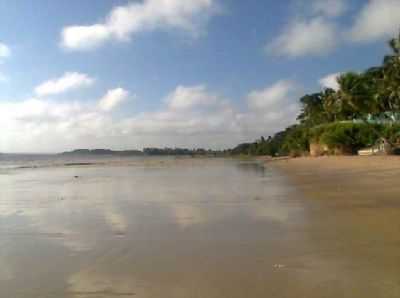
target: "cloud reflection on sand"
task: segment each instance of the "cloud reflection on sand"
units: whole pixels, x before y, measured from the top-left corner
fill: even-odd
[[[12,242],[17,238],[29,242],[32,248],[38,243],[47,249],[51,259],[66,269],[54,273],[53,278],[68,285],[65,297],[83,297],[88,296],[109,297],[150,291],[145,281],[164,282],[164,289],[183,297],[188,294],[187,289],[182,289],[178,283],[165,280],[167,273],[151,274],[145,271],[155,265],[161,271],[172,266],[177,266],[177,270],[190,271],[188,267],[195,259],[191,256],[198,250],[217,252],[212,245],[224,246],[231,241],[236,241],[253,243],[256,233],[242,234],[258,226],[258,221],[285,226],[288,219],[301,217],[302,210],[287,205],[285,199],[286,189],[279,185],[274,188],[270,185],[262,183],[263,176],[258,167],[237,168],[233,161],[209,161],[197,164],[182,164],[178,161],[140,166],[125,166],[121,165],[67,168],[62,167],[22,170],[1,177],[1,183],[3,198],[0,202],[0,219],[4,222],[2,238]],[[20,272],[24,262],[6,262],[1,259],[0,281],[11,278],[14,267]],[[195,266],[207,273],[207,263],[202,261]],[[174,260],[179,255],[187,260],[182,263]],[[47,260],[38,260],[46,268]],[[218,290],[212,294],[218,298]],[[8,251],[12,256],[12,247]],[[212,286],[205,282],[205,287]],[[243,239],[237,238],[245,234]],[[134,262],[139,262],[138,268]],[[185,243],[185,247],[178,244]]]
[[[74,251],[82,251],[89,250],[95,246],[97,238],[102,238],[101,234],[106,232],[121,235],[126,234],[129,227],[135,220],[130,211],[151,204],[155,205],[163,215],[182,228],[202,224],[210,224],[214,221],[221,221],[224,217],[244,215],[258,220],[277,221],[283,223],[289,219],[291,213],[299,211],[286,206],[279,200],[279,196],[284,196],[283,188],[270,183],[267,190],[254,176],[234,175],[228,190],[231,196],[226,197],[226,187],[220,187],[218,180],[212,181],[213,178],[221,179],[225,175],[230,175],[223,166],[214,178],[205,175],[181,177],[178,172],[168,176],[168,168],[148,173],[150,180],[145,183],[146,177],[136,177],[138,170],[130,179],[129,174],[130,168],[118,168],[109,169],[116,172],[120,179],[113,179],[111,174],[97,171],[97,169],[46,169],[24,172],[7,177],[8,185],[3,179],[3,194],[7,199],[0,202],[0,217],[16,216],[28,220],[30,227],[39,235],[54,236],[54,241],[58,241],[66,247]],[[217,215],[210,209],[210,205],[222,206]],[[72,179],[79,171],[82,177],[79,181]],[[177,184],[172,183],[174,179],[182,179],[181,183]],[[252,171],[251,165],[247,165],[245,169]],[[46,192],[42,188],[42,183],[46,183]],[[253,171],[257,173],[258,168],[253,166]],[[16,190],[14,185],[20,185]],[[205,166],[202,171],[207,172]],[[98,231],[93,230],[94,225]]]
[[[68,287],[68,293],[73,297],[79,297],[83,298],[90,297],[106,298],[123,296],[124,297],[137,297],[142,287],[133,281],[132,277],[118,274],[110,274],[106,272],[99,272],[95,269],[86,270],[80,271],[70,276],[67,281]]]
[[[0,270],[0,281],[9,281],[15,278],[15,276],[12,270],[12,268],[5,257],[0,255],[0,265],[1,263]]]

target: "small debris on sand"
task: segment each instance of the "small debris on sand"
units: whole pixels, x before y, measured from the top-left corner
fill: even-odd
[[[125,237],[126,235],[126,233],[122,231],[118,231],[113,234],[117,237]]]

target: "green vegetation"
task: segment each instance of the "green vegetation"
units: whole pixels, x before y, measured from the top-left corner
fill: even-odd
[[[301,111],[297,119],[298,123],[266,139],[263,137],[254,143],[242,144],[231,150],[230,154],[263,155],[277,156],[288,155],[299,155],[308,154],[311,143],[327,146],[332,153],[338,152],[352,154],[356,153],[359,149],[373,145],[380,139],[385,139],[390,145],[396,145],[400,138],[400,35],[396,38],[392,39],[389,43],[392,53],[384,58],[382,65],[371,68],[361,73],[350,72],[342,74],[337,80],[339,85],[339,90],[327,89],[320,92],[305,95],[300,99]]]
[[[137,150],[115,151],[107,149],[95,149],[91,150],[87,149],[77,149],[75,150],[61,153],[61,155],[72,156],[86,156],[90,155],[107,156],[111,155],[120,156],[138,156],[143,155],[143,152],[138,150]]]
[[[220,156],[224,154],[224,152],[220,151],[201,149],[173,148],[144,148],[142,151],[138,150],[129,150],[117,151],[106,149],[95,149],[91,150],[87,149],[79,149],[68,152],[61,153],[62,155],[71,156],[91,156],[95,155],[100,156],[117,156],[121,157],[128,156]]]
[[[315,127],[311,129],[311,140],[316,143],[326,144],[329,148],[338,149],[343,153],[353,154],[363,147],[374,145],[382,133],[384,126],[380,125],[373,125],[374,129],[371,129],[371,125],[363,123],[341,122],[334,122],[331,123]]]
[[[202,149],[202,148],[198,149],[176,148],[145,148],[143,149],[143,153],[144,155],[153,156],[218,156],[222,154],[222,152],[218,151]]]

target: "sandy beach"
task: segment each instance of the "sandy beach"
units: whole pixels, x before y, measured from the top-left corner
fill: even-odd
[[[332,200],[340,198],[346,198],[345,202],[353,204],[357,202],[364,205],[374,200],[378,207],[382,204],[387,204],[390,200],[395,204],[400,202],[398,195],[400,192],[400,185],[398,182],[400,175],[400,157],[393,156],[360,157],[356,156],[342,156],[338,157],[300,158],[280,160],[271,164],[283,171],[286,174],[309,196],[313,198],[323,198]]]
[[[379,157],[337,157],[303,158],[284,160],[273,162],[267,165],[280,171],[300,190],[312,206],[308,214],[310,221],[318,224],[309,228],[309,235],[318,245],[321,250],[327,249],[327,258],[334,258],[340,255],[351,260],[351,264],[345,268],[345,273],[351,276],[359,278],[361,286],[364,281],[365,289],[372,288],[379,289],[375,297],[400,297],[400,157],[388,156]]]
[[[28,298],[41,297],[79,298],[142,297],[179,298],[202,297],[219,298],[223,297],[330,298],[378,297],[398,298],[400,293],[400,219],[397,178],[398,172],[396,160],[360,159],[300,159],[268,163],[264,166],[259,162],[228,159],[178,159],[152,158],[93,162],[88,165],[83,161],[63,161],[69,166],[63,166],[58,162],[29,162],[30,167],[4,168],[0,171],[0,297]]]

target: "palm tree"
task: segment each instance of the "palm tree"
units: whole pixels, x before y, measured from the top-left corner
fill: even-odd
[[[391,145],[393,145],[384,137],[383,133],[376,128],[370,121],[371,119],[382,116],[388,110],[385,102],[381,100],[382,96],[379,92],[383,75],[382,68],[377,67],[375,68],[371,68],[364,73],[348,73],[341,76],[338,80],[341,89],[337,92],[340,99],[342,108],[342,114],[352,120],[359,120],[364,122],[369,128],[372,131]]]
[[[387,104],[389,111],[395,113],[400,113],[400,35],[396,38],[392,39],[389,44],[393,54],[385,56],[383,64],[383,81],[382,88],[380,88],[380,94]]]
[[[367,102],[368,100],[363,87],[364,84],[363,79],[361,74],[356,73],[352,72],[347,73],[343,74],[338,78],[338,82],[340,87],[337,100],[340,101],[340,112],[342,116],[348,120],[352,120],[357,118],[366,113],[368,109],[368,105]]]
[[[323,99],[323,95],[324,94],[321,92],[310,94],[303,96],[300,100],[302,107],[301,113],[297,119],[303,124],[310,127],[321,124],[327,122],[326,115],[324,108]]]
[[[328,88],[322,91],[322,99],[324,111],[326,116],[327,122],[335,122],[339,120],[343,120],[341,116],[341,103],[337,93],[335,90]]]

